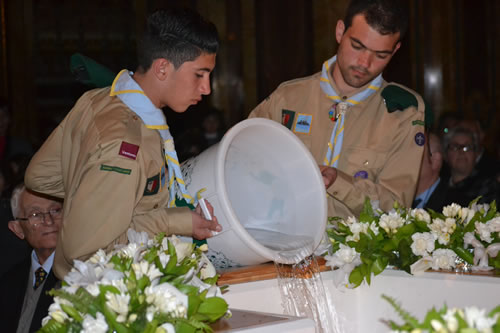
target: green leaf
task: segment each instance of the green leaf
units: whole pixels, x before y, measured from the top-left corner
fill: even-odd
[[[204,300],[199,306],[197,313],[206,316],[209,322],[213,322],[220,318],[227,312],[228,306],[227,302],[223,298],[217,297],[211,297]]]
[[[187,312],[188,318],[192,316],[197,312],[199,307],[202,302],[202,301],[198,295],[188,295],[188,314]]]
[[[472,265],[474,264],[474,258],[472,254],[465,249],[461,247],[452,247],[451,249],[461,258],[468,263]]]
[[[364,278],[364,275],[362,274],[360,266],[356,266],[358,267],[354,268],[349,277],[349,282],[353,284],[355,287],[359,286],[362,282]]]
[[[82,322],[83,320],[82,316],[78,313],[78,311],[73,307],[72,306],[61,303],[60,305],[62,310],[75,320],[79,322]]]
[[[396,303],[396,302],[392,297],[385,295],[380,296],[387,301],[396,311],[401,318],[411,326],[411,328],[418,328],[419,326],[418,320],[406,311],[402,309],[400,305]]]
[[[375,276],[379,274],[383,271],[384,271],[387,266],[388,262],[388,261],[387,257],[381,256],[382,257],[378,257],[373,263],[371,267],[371,270],[372,272]]]

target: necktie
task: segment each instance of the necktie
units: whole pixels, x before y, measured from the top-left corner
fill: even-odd
[[[44,281],[47,275],[47,274],[43,268],[41,267],[39,267],[35,272],[35,280],[34,289],[37,289]]]
[[[328,150],[324,160],[324,165],[336,167],[338,166],[338,162],[342,146],[344,131],[344,125],[345,111],[347,106],[357,105],[358,104],[378,90],[382,84],[383,80],[381,73],[376,77],[366,89],[346,100],[342,100],[330,83],[328,72],[330,68],[336,60],[336,55],[330,59],[324,62],[320,82],[320,86],[329,99],[335,102],[334,106],[331,108],[340,107],[344,108],[340,113],[339,119],[336,120],[334,128],[332,132],[331,138],[328,144]]]
[[[168,185],[170,197],[169,207],[175,207],[176,193],[180,198],[184,198],[189,203],[196,204],[197,200],[188,193],[183,178],[175,148],[174,141],[162,111],[155,106],[149,99],[141,88],[130,75],[127,70],[122,70],[117,76],[112,84],[110,96],[116,96],[142,119],[148,129],[158,130],[164,142],[165,159],[168,169]]]

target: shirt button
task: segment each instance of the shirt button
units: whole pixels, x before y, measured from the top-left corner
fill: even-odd
[[[339,192],[335,191],[334,190],[333,195],[338,195],[338,193]]]
[[[135,114],[133,117],[133,120],[138,120],[138,118]]]
[[[158,204],[155,204],[153,208],[156,209],[158,208]]]
[[[366,161],[363,163],[366,167],[369,163],[369,161]]]

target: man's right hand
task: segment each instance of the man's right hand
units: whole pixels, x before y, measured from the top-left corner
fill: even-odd
[[[213,208],[210,203],[206,202],[211,215],[212,215],[212,220],[208,220],[203,217],[203,213],[199,204],[196,208],[192,213],[192,222],[193,230],[192,235],[194,239],[202,240],[213,236],[213,231],[218,232],[222,231],[222,226],[218,223],[216,218],[213,213]]]

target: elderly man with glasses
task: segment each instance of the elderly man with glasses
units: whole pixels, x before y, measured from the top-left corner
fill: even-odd
[[[33,249],[32,254],[5,274],[0,281],[0,320],[3,332],[36,332],[41,326],[41,322],[48,312],[48,308],[53,301],[51,296],[47,295],[47,291],[51,290],[58,281],[52,271],[52,266],[57,239],[62,217],[62,202],[30,191],[23,185],[19,185],[14,189],[11,199],[11,206],[14,219],[8,223],[9,229],[18,237],[25,240]]]
[[[476,134],[468,129],[460,127],[458,127],[449,131],[443,138],[443,145],[445,148],[445,157],[450,169],[450,176],[448,180],[448,189],[446,199],[448,203],[456,203],[462,206],[466,206],[477,197],[481,196],[480,203],[489,203],[494,200],[499,201],[499,187],[492,175],[479,171],[476,166],[476,162],[479,152],[479,143]]]

